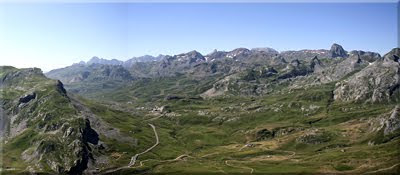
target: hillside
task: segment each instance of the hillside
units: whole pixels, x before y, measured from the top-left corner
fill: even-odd
[[[105,167],[121,164],[112,158],[115,149],[121,149],[127,152],[127,156],[139,152],[141,147],[152,143],[140,139],[140,136],[133,136],[128,132],[112,126],[117,123],[108,121],[106,117],[115,116],[124,116],[129,120],[134,121],[135,117],[131,114],[102,107],[101,110],[108,112],[97,115],[88,107],[82,104],[80,100],[69,94],[60,81],[47,79],[39,68],[27,69],[18,69],[11,67],[0,67],[2,113],[1,124],[2,157],[1,162],[2,170],[11,173],[29,172],[48,173],[75,174],[95,170],[100,166]],[[134,122],[131,127],[139,128],[148,126],[139,122]]]

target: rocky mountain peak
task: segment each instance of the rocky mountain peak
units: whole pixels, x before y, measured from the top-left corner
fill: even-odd
[[[101,58],[99,58],[96,56],[92,57],[86,64],[88,65],[97,64],[112,65],[122,65],[123,63],[124,62],[116,59],[109,60]]]
[[[353,55],[348,58],[351,60],[351,65],[353,65],[354,67],[354,65],[362,63],[364,61],[360,58],[362,57],[358,54],[357,55]]]
[[[92,61],[97,61],[101,60],[99,57],[95,56],[94,56],[89,60]]]
[[[225,56],[229,58],[240,57],[245,57],[250,55],[251,53],[251,51],[249,49],[245,48],[239,48],[235,49],[229,52],[227,52],[229,53]]]
[[[213,49],[215,50],[211,53],[207,55],[206,54],[207,61],[212,61],[216,59],[224,58],[227,54],[227,52],[221,51],[216,50],[218,49]]]
[[[123,66],[128,68],[133,66],[136,63],[141,63],[152,62],[159,61],[166,57],[165,55],[159,54],[159,55],[155,57],[150,55],[146,55],[138,57],[133,57],[130,59],[122,63]]]
[[[194,50],[192,51],[191,51],[185,54],[188,56],[191,57],[203,57],[203,55],[195,50]]]
[[[204,56],[200,53],[195,50],[191,51],[187,53],[176,55],[176,57],[178,60],[179,61],[188,61],[189,64],[204,61],[206,60]]]
[[[81,61],[77,63],[72,64],[75,65],[83,65],[87,64],[83,61]]]
[[[255,48],[251,49],[251,51],[260,52],[264,52],[272,54],[279,54],[279,52],[272,48],[266,47],[261,47],[259,48]]]
[[[351,76],[347,80],[336,83],[336,89],[334,92],[334,99],[342,101],[362,101],[373,102],[394,101],[398,100],[399,95],[400,91],[400,73],[399,75],[400,66],[399,62],[394,60],[399,57],[399,49],[394,49],[384,56],[386,58],[378,60]],[[350,64],[358,65],[362,65],[363,61],[359,55],[353,55],[348,59],[351,63]],[[361,61],[361,64],[357,63]]]
[[[98,58],[100,57],[94,56],[88,61],[87,60],[87,64],[93,64],[101,62],[103,59]]]
[[[400,48],[395,48],[391,50],[391,51],[384,55],[384,59],[387,59],[392,60],[396,62],[400,62]]]
[[[381,59],[381,58],[380,54],[373,52],[368,52],[360,50],[354,50],[349,53],[349,57],[356,56],[360,57],[361,60],[370,62],[370,63],[375,61],[379,59]]]
[[[341,57],[347,57],[347,53],[346,52],[341,45],[335,43],[331,46],[330,53],[330,54],[332,58]]]

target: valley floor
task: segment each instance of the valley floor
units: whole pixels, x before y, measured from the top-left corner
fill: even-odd
[[[124,120],[119,128],[134,132],[133,136],[144,142],[140,149],[131,153],[120,150],[112,150],[120,155],[114,165],[119,171],[107,166],[99,170],[100,174],[124,173],[202,174],[206,173],[223,174],[242,173],[246,174],[269,173],[343,173],[369,173],[374,174],[399,172],[400,139],[396,138],[378,143],[376,137],[384,137],[376,134],[373,127],[380,127],[373,122],[377,115],[390,115],[394,105],[377,105],[373,106],[361,104],[331,104],[328,114],[326,108],[311,112],[310,116],[298,109],[291,110],[285,106],[289,104],[280,99],[280,105],[268,103],[277,100],[272,97],[268,100],[262,99],[242,99],[243,106],[258,104],[262,106],[282,106],[278,112],[260,112],[250,111],[245,107],[229,108],[233,111],[222,112],[214,116],[213,111],[227,109],[231,106],[241,104],[196,100],[183,102],[175,101],[168,104],[169,111],[164,113],[150,112],[140,115],[139,120]],[[148,148],[153,145],[153,149],[136,157],[134,164],[129,164],[131,157]],[[146,124],[151,122],[156,128],[159,138],[159,144],[155,137],[151,128]],[[110,120],[123,120],[110,112],[106,117]],[[215,116],[226,116],[225,122],[216,122]],[[92,109],[101,107],[94,104],[87,103]],[[118,168],[121,164],[134,166]],[[302,102],[302,106],[310,106],[310,103]],[[128,127],[128,122],[133,122],[133,127]],[[228,121],[236,116],[240,116],[240,118]],[[122,148],[121,144],[115,148]],[[138,114],[133,114],[133,119]],[[117,105],[119,109],[123,106]]]

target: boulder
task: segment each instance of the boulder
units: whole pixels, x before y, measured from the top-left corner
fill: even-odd
[[[270,139],[274,137],[274,133],[273,132],[268,130],[269,129],[262,129],[256,132],[256,141],[260,141]]]

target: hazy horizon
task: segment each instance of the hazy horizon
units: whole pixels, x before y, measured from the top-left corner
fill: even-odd
[[[356,50],[374,51],[382,55],[397,46],[397,25],[397,3],[241,3],[168,3],[147,4],[143,3],[113,3],[49,4],[43,3],[19,4],[3,4],[0,8],[0,39],[0,58],[2,64],[21,68],[26,67],[39,67],[45,72],[83,61],[87,61],[94,56],[106,59],[116,59],[124,61],[131,58],[146,55],[173,55],[196,50],[203,54],[211,53],[214,49],[227,51],[242,47],[248,48],[269,47],[280,51],[309,49],[329,49],[334,42],[343,46],[347,51]]]

